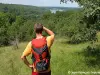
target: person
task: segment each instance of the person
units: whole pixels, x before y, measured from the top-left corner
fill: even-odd
[[[34,26],[34,30],[36,33],[36,38],[35,38],[31,41],[29,42],[21,57],[21,58],[28,67],[32,69],[32,75],[51,75],[50,62],[50,49],[54,41],[55,34],[49,29],[45,27],[41,24],[40,23],[36,23]],[[33,62],[34,63],[30,64],[26,57],[29,55],[30,55],[31,53]],[[42,35],[42,32],[44,31],[48,34],[50,35],[46,37]]]

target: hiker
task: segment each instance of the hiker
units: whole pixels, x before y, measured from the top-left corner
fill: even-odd
[[[42,25],[43,24],[37,23],[34,25],[34,30],[36,33],[36,38],[32,39],[33,40],[29,42],[21,57],[21,58],[28,67],[32,69],[32,75],[51,75],[50,62],[50,48],[53,43],[54,39],[54,33],[50,30]],[[30,64],[26,57],[31,54],[32,56],[32,62],[34,63]],[[42,32],[44,31],[48,34],[50,35],[46,37],[42,35]]]

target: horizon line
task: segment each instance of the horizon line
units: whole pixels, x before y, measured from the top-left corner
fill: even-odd
[[[29,6],[42,7],[63,7],[76,8],[82,8],[80,6],[76,7],[64,6],[38,6],[26,4],[21,4],[9,3],[4,3],[0,2],[2,4],[7,4],[11,5],[9,4],[16,5],[24,5]]]

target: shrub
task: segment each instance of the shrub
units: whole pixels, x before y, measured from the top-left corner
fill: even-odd
[[[95,44],[91,44],[93,45],[89,45],[85,50],[84,48],[84,53],[86,61],[87,64],[92,66],[99,65],[100,63],[100,45]]]

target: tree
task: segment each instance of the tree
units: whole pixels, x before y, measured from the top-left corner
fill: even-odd
[[[0,11],[0,45],[4,45],[3,44],[7,45],[8,43],[8,38],[6,37],[8,37],[7,33],[7,29],[9,25],[7,14],[1,13]]]
[[[87,25],[88,28],[92,28],[98,30],[100,30],[100,0],[62,0],[60,1],[64,3],[68,1],[74,2],[72,1],[74,1],[78,3],[84,10],[84,21]]]

